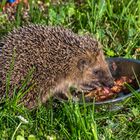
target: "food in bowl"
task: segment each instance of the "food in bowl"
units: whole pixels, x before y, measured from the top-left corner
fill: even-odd
[[[132,86],[135,80],[134,78],[125,76],[121,76],[121,77],[116,79],[114,82],[114,86],[110,88],[108,87],[100,87],[95,90],[91,91],[92,92],[86,93],[84,94],[86,99],[91,100],[93,100],[95,97],[95,101],[103,101],[108,99],[117,97],[117,94],[121,92],[128,93],[130,91],[128,87],[125,85],[130,84],[128,85]]]

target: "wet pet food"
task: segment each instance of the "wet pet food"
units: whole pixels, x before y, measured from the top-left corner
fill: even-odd
[[[135,89],[138,88],[137,82],[136,82],[135,78],[132,77],[122,76],[118,78],[114,81],[114,86],[110,88],[108,87],[99,87],[95,90],[91,90],[93,91],[83,93],[75,90],[72,91],[71,94],[64,95],[64,94],[60,97],[58,97],[63,99],[65,100],[72,99],[74,101],[82,101],[82,99],[83,95],[84,95],[86,103],[87,102],[93,102],[94,98],[96,102],[105,101],[105,100],[117,98],[119,93],[127,94],[131,92],[128,87],[127,85],[129,85],[133,88]]]
[[[127,84],[131,85],[133,83],[133,79],[125,76],[123,76],[115,80],[114,85],[112,88],[107,87],[103,87],[97,88],[98,89],[92,91],[88,93],[85,93],[85,98],[87,98],[89,100],[93,100],[95,98],[96,101],[103,101],[108,99],[117,97],[117,94],[121,92],[127,93],[128,91],[129,93],[129,90],[127,86],[126,86]]]

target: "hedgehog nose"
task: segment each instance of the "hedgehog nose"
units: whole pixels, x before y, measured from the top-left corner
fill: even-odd
[[[104,82],[104,85],[110,88],[113,87],[114,83],[114,79],[112,78],[109,79]]]
[[[109,88],[113,87],[114,83],[114,81],[113,83],[112,81],[107,84],[107,85]]]

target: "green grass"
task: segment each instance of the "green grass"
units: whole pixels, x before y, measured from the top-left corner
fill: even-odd
[[[124,109],[117,111],[110,111],[105,107],[98,107],[93,105],[89,106],[85,104],[81,105],[69,103],[52,103],[51,101],[45,106],[40,106],[35,110],[29,110],[20,105],[17,104],[18,98],[15,97],[8,99],[6,104],[1,104],[0,111],[0,139],[4,140],[11,139],[24,140],[22,139],[35,140],[44,140],[48,139],[59,140],[63,139],[74,140],[123,140],[136,140],[140,139],[140,95],[136,92],[134,97],[123,102]],[[53,4],[47,0],[46,1],[46,7],[45,11],[41,11],[36,0],[34,5],[31,0],[29,0],[30,6],[29,17],[27,20],[23,20],[22,11],[23,4],[18,5],[15,21],[9,21],[8,16],[0,13],[0,37],[4,36],[7,32],[12,30],[14,27],[18,27],[28,23],[28,22],[37,24],[54,25],[58,25],[70,28],[75,32],[79,34],[89,33],[97,38],[103,45],[104,51],[107,57],[111,57],[120,56],[130,58],[139,58],[140,52],[137,51],[140,45],[140,0],[84,0],[81,4],[72,0],[64,4],[61,0],[59,5]],[[26,84],[26,81],[23,85],[23,88]],[[24,121],[20,116],[26,119]],[[22,92],[22,86],[21,88],[21,94]],[[9,81],[7,81],[8,86]]]

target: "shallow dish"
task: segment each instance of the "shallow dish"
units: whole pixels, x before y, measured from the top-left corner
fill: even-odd
[[[107,61],[110,67],[111,72],[114,78],[117,78],[123,76],[133,77],[137,77],[139,81],[140,79],[140,61],[138,60],[133,59],[119,58],[108,58]],[[117,93],[117,97],[113,99],[108,99],[104,101],[96,102],[95,101],[95,105],[111,104],[115,104],[122,101],[131,96],[132,96],[132,93],[131,92],[126,94],[127,93],[119,92],[121,93]],[[112,70],[112,66],[115,62],[116,67],[117,66],[115,70]],[[59,97],[56,97],[61,101],[66,101],[64,102],[68,101]],[[135,88],[136,91],[138,92],[140,91],[140,87]],[[86,101],[86,104],[93,104],[93,102]],[[84,104],[81,102],[79,102],[79,104]],[[73,102],[75,102],[74,100]]]
[[[138,60],[133,59],[119,58],[111,58],[107,59],[108,62],[111,67],[112,63],[114,63],[118,66],[117,67],[116,71],[113,71],[113,73],[111,69],[111,71],[113,76],[114,77],[116,78],[122,76],[127,76],[129,77],[134,76],[135,78],[135,75],[138,79],[139,81],[140,79],[140,61]],[[117,98],[113,99],[109,99],[104,101],[99,102],[95,102],[95,104],[102,104],[113,103],[122,101],[127,98],[133,95],[132,94],[131,92],[126,94],[126,93],[121,92],[119,93],[118,94]],[[136,89],[134,89],[138,92],[140,91],[140,87]]]

